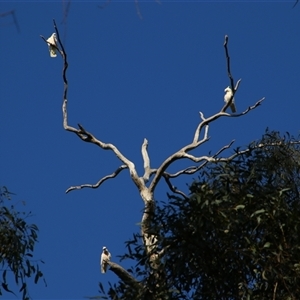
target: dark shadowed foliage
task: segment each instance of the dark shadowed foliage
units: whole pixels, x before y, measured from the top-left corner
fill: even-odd
[[[31,213],[20,212],[16,210],[13,204],[8,205],[11,200],[12,193],[9,192],[5,186],[0,189],[0,260],[2,276],[1,277],[0,295],[1,297],[3,292],[17,294],[9,286],[9,282],[14,281],[17,286],[19,286],[18,291],[22,296],[22,300],[30,299],[27,283],[27,278],[33,277],[34,282],[37,283],[40,277],[43,277],[43,273],[40,271],[39,266],[36,260],[33,260],[33,253],[35,244],[37,241],[37,235],[38,229],[36,225],[27,223],[26,221],[31,215]]]
[[[266,299],[299,299],[300,291],[300,201],[299,193],[300,185],[300,160],[299,143],[288,135],[282,137],[276,132],[267,131],[260,141],[250,144],[247,151],[238,150],[241,154],[231,161],[208,164],[201,170],[198,178],[190,186],[190,199],[170,195],[168,202],[161,203],[156,209],[156,218],[152,229],[158,236],[159,247],[164,251],[163,264],[155,271],[148,266],[149,259],[146,255],[138,235],[134,235],[132,240],[127,242],[128,252],[121,259],[131,258],[136,266],[130,270],[133,276],[141,282],[139,286],[121,283],[111,286],[106,299]],[[104,291],[100,283],[100,290],[105,295]]]

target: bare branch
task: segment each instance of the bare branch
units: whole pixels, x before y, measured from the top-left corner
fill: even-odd
[[[232,89],[234,95],[235,89],[234,84],[234,80],[231,73],[230,66],[230,58],[228,50],[228,42],[229,38],[226,34],[225,37],[225,39],[224,43],[225,53],[227,65],[227,73],[230,80],[231,89]]]
[[[207,160],[198,166],[191,166],[182,170],[172,174],[164,172],[164,177],[166,174],[168,178],[174,178],[179,176],[183,174],[189,174],[187,175],[193,174],[198,171],[206,165],[209,161]],[[229,143],[229,144],[224,146],[216,153],[211,157],[213,158],[217,158],[219,154],[220,154],[225,150],[230,148],[234,142],[234,140]]]
[[[266,143],[257,145],[250,148],[248,148],[244,150],[239,151],[232,155],[227,158],[219,158],[218,161],[221,162],[226,162],[232,160],[238,156],[241,155],[245,154],[256,149],[258,149],[270,146],[279,146],[283,145],[283,142],[279,141],[281,142],[271,143]],[[300,141],[293,141],[295,142],[290,142],[290,144],[300,144]]]
[[[144,181],[146,182],[150,181],[149,180],[150,175],[151,177],[152,171],[150,167],[150,160],[147,149],[148,145],[148,140],[146,139],[144,139],[144,141],[142,145],[142,151],[141,149],[143,159],[144,161],[144,168],[145,172],[143,176]]]
[[[20,26],[19,26],[15,11],[14,9],[12,12],[12,14],[14,22],[15,26],[16,24],[16,28],[18,32],[19,34],[21,30],[20,31]]]
[[[68,70],[67,54],[65,50],[62,42],[60,36],[58,28],[57,28],[55,20],[53,20],[55,30],[57,35],[57,39],[59,43],[61,50],[58,49],[62,56],[63,60],[63,69],[62,74],[64,85],[62,110],[63,114],[63,126],[65,130],[75,133],[81,140],[94,144],[105,150],[112,150],[122,163],[126,165],[130,172],[131,177],[134,182],[140,191],[144,188],[144,181],[140,178],[139,178],[135,168],[135,165],[121,153],[117,147],[112,144],[103,142],[99,140],[92,134],[85,130],[82,125],[78,124],[79,129],[77,129],[68,125],[67,110],[67,95],[68,91],[67,68]],[[84,185],[68,188],[67,192],[74,189],[79,189],[83,187],[90,187],[95,188],[100,185]],[[45,38],[41,37],[45,40],[46,42]]]
[[[203,120],[205,120],[204,114],[200,111],[199,114],[200,114],[200,118]],[[195,139],[198,140],[198,139],[199,138]]]
[[[172,174],[172,173],[165,172],[164,175],[165,175],[166,173],[169,178],[174,178],[179,176],[183,174],[188,174],[186,175],[194,174],[199,168],[200,170],[200,166],[202,167],[202,165],[199,166],[190,166],[177,172]],[[206,161],[205,164],[207,163]],[[204,166],[204,163],[203,164]]]
[[[261,102],[266,98],[263,98],[258,101],[252,106],[248,107],[245,111],[239,114],[232,114],[224,112],[225,105],[220,112],[215,114],[208,118],[203,120],[198,126],[196,130],[196,132],[198,131],[200,132],[203,127],[216,120],[221,117],[225,117],[223,116],[230,117],[238,117],[246,114],[250,111],[254,109],[261,104]],[[193,143],[195,143],[195,138],[194,139]],[[197,136],[195,132],[195,137],[196,137]],[[203,115],[202,113],[202,116],[204,119]]]
[[[71,0],[67,0],[66,3],[67,1],[66,5],[64,0],[63,2],[63,18],[61,22],[61,24],[66,24],[67,22],[67,18],[69,13],[71,2]]]
[[[20,27],[16,16],[15,10],[14,9],[3,13],[0,13],[0,18],[5,17],[11,15],[12,15],[13,21],[15,25],[18,32],[19,34],[21,30],[20,31]]]
[[[61,48],[61,50],[60,52],[62,56],[64,64],[63,65],[62,75],[64,84],[63,101],[64,104],[65,102],[65,110],[67,109],[67,105],[66,107],[67,101],[68,86],[67,73],[68,65],[67,58],[67,54],[65,50],[62,42],[60,36],[58,28],[57,28],[55,20],[53,20],[55,31],[56,31],[57,39]]]
[[[265,97],[262,98],[256,102],[253,106],[249,106],[245,111],[239,114],[234,114],[224,113],[223,116],[232,117],[238,117],[246,114],[250,111],[254,109],[260,105],[261,105],[261,104],[265,99]],[[225,106],[224,106],[221,111],[223,111],[224,108],[225,110]]]
[[[116,274],[122,281],[128,284],[133,286],[142,287],[140,283],[125,270],[124,268],[117,264],[113,262],[109,261],[107,261],[107,263],[110,267],[110,270]]]
[[[238,88],[241,81],[241,79],[238,80],[235,86],[234,84],[234,80],[232,74],[231,75],[230,58],[228,48],[228,42],[229,38],[226,34],[225,37],[224,46],[226,59],[227,67],[227,72],[230,82],[231,89],[233,94],[231,99],[227,102],[222,110],[223,111],[225,111],[231,104],[234,98],[234,96]]]
[[[73,190],[78,190],[84,188],[93,188],[93,189],[97,188],[104,182],[109,179],[114,178],[123,170],[127,168],[129,168],[125,165],[121,165],[115,172],[102,178],[95,184],[94,185],[90,184],[85,184],[77,186],[72,186],[66,190],[66,193],[68,193]]]
[[[299,0],[296,0],[292,8],[293,8],[298,4]]]
[[[9,11],[5,11],[7,12],[0,13],[0,18],[3,17],[5,17],[12,14],[14,11],[15,10],[11,10]]]
[[[163,176],[168,186],[173,193],[178,194],[185,198],[187,200],[190,198],[188,197],[181,191],[176,188],[178,187],[173,186],[170,181],[170,179],[168,175],[169,174],[164,173]]]
[[[256,149],[259,149],[264,148],[270,146],[282,146],[284,142],[268,143],[261,144],[242,150],[237,152],[230,156],[226,158],[218,158],[218,155],[224,151],[225,150],[231,147],[234,142],[234,140],[227,145],[223,147],[215,154],[211,157],[207,157],[203,156],[198,158],[194,157],[194,159],[202,159],[206,161],[201,164],[202,165],[196,166],[191,166],[189,167],[172,174],[165,172],[163,175],[170,189],[173,193],[178,194],[182,196],[186,199],[190,199],[182,192],[176,189],[176,187],[172,186],[171,181],[170,183],[170,178],[174,178],[184,174],[190,175],[195,173],[205,166],[208,162],[216,162],[214,163],[223,162],[228,162],[234,159],[239,156],[247,153]],[[300,144],[300,141],[293,141],[288,143],[293,145],[297,144]],[[168,193],[168,197],[172,197],[169,195]]]
[[[234,93],[238,90],[239,86],[240,83],[242,79],[239,79],[236,84],[233,91],[234,91]]]
[[[215,114],[208,118],[204,118],[204,116],[200,111],[200,115],[203,120],[198,126],[195,133],[193,142],[190,144],[184,147],[167,158],[161,165],[157,170],[155,175],[149,187],[150,191],[153,192],[162,175],[166,170],[170,164],[179,159],[183,158],[187,158],[193,161],[198,162],[203,160],[212,161],[213,157],[206,156],[196,157],[192,155],[187,154],[187,152],[192,150],[196,148],[200,145],[207,141],[208,141],[208,124],[216,120],[221,117],[238,117],[246,114],[250,111],[254,109],[261,104],[261,102],[266,98],[263,98],[258,101],[252,106],[248,107],[245,111],[239,114],[230,114],[223,111],[223,107],[220,112]],[[204,126],[206,127],[204,136],[201,141],[197,141],[199,134]]]
[[[196,144],[199,139],[200,133],[203,126],[199,126],[204,122],[201,122],[197,128],[195,132],[193,140],[193,145],[195,142]],[[201,111],[199,112],[201,120],[204,121],[206,120],[203,113]]]

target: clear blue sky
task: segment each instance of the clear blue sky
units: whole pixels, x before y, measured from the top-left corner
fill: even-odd
[[[100,178],[113,172],[120,164],[113,153],[82,142],[78,137],[63,130],[61,108],[63,87],[61,75],[62,61],[60,57],[50,58],[47,46],[38,35],[43,35],[47,38],[54,32],[52,18],[56,20],[64,40],[69,62],[68,78],[69,82],[69,124],[75,126],[80,123],[102,141],[114,143],[135,165],[141,175],[143,166],[140,150],[144,138],[148,139],[152,167],[157,167],[169,155],[191,141],[199,119],[199,110],[208,116],[219,111],[223,105],[224,88],[228,86],[223,42],[225,34],[229,35],[232,74],[235,80],[243,78],[236,98],[236,105],[239,112],[266,96],[262,105],[244,117],[220,119],[210,126],[211,141],[193,153],[200,156],[217,150],[235,138],[235,146],[242,146],[261,137],[267,127],[296,135],[299,131],[300,91],[300,4],[293,9],[293,1],[274,2],[222,1],[217,2],[189,1],[141,1],[139,6],[143,19],[138,17],[134,1],[111,1],[103,10],[96,6],[104,2],[71,2],[66,26],[61,23],[63,16],[63,1],[42,2],[16,1],[0,2],[0,13],[15,9],[21,31],[19,35],[10,18],[0,18],[0,95],[1,163],[0,182],[17,195],[13,201],[25,200],[26,206],[19,205],[20,210],[32,211],[34,215],[29,221],[37,224],[40,230],[35,256],[46,261],[41,267],[49,286],[30,284],[30,294],[35,299],[81,299],[85,296],[97,295],[99,280],[106,286],[108,281],[115,282],[117,277],[111,272],[101,275],[99,265],[99,257],[103,244],[112,252],[112,261],[119,262],[117,255],[124,253],[124,242],[139,230],[137,224],[141,219],[142,201],[126,170],[113,180],[106,181],[98,190],[86,189],[65,194],[65,190],[72,185],[97,182]],[[157,189],[156,199],[166,200],[167,186],[162,182]],[[192,177],[183,177],[175,182],[178,188],[187,191],[186,183],[192,183]],[[172,166],[172,171],[191,164],[186,161]],[[125,267],[131,266],[129,261],[121,264]],[[15,296],[5,295],[10,300]]]

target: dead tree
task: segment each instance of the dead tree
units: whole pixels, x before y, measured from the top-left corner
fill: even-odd
[[[238,90],[241,78],[235,84],[230,68],[230,58],[228,50],[228,43],[229,37],[225,35],[224,47],[227,67],[227,71],[232,92],[232,97],[218,112],[209,117],[205,117],[203,113],[199,111],[200,117],[200,121],[195,131],[193,138],[191,142],[172,154],[163,161],[161,165],[156,168],[152,168],[148,151],[148,140],[145,138],[141,146],[141,151],[144,164],[144,174],[138,174],[136,170],[134,162],[128,159],[114,144],[106,143],[87,130],[80,124],[78,124],[78,129],[69,125],[68,122],[67,105],[68,101],[68,86],[67,73],[68,65],[67,54],[61,41],[59,32],[54,20],[54,26],[59,45],[52,45],[58,50],[62,57],[63,61],[63,67],[62,76],[64,85],[62,110],[63,114],[63,125],[64,129],[77,135],[82,141],[94,144],[104,150],[111,150],[117,157],[120,161],[120,166],[112,173],[103,177],[96,184],[84,184],[77,186],[72,186],[67,189],[66,193],[75,190],[86,188],[96,188],[100,187],[102,183],[109,179],[113,178],[126,169],[127,169],[133,182],[137,188],[144,203],[144,209],[141,222],[141,234],[145,250],[149,258],[150,265],[154,273],[159,268],[161,260],[168,247],[159,250],[157,246],[157,236],[151,230],[151,225],[155,212],[155,190],[160,180],[164,179],[171,191],[184,197],[188,198],[184,193],[173,186],[171,180],[183,174],[193,174],[201,169],[209,162],[229,161],[238,155],[238,152],[228,157],[220,157],[220,154],[225,150],[231,147],[234,141],[224,146],[212,156],[195,156],[189,153],[209,140],[208,132],[210,123],[222,117],[239,117],[244,115],[253,110],[261,104],[264,98],[257,101],[254,105],[247,108],[241,113],[232,114],[225,111],[231,104],[235,95]],[[118,276],[121,281],[126,282],[132,285],[139,285],[138,281],[133,278],[126,270],[119,265],[113,262],[108,262],[110,269]],[[197,164],[186,168],[173,173],[168,173],[168,168],[171,164],[180,159],[187,159]],[[46,43],[46,39],[41,36]]]

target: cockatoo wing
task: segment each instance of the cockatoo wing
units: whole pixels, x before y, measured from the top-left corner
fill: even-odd
[[[233,99],[231,105],[230,103],[230,107],[233,114],[234,113],[236,112],[235,102],[234,104],[234,99]]]
[[[103,252],[101,255],[100,268],[101,266],[101,273],[105,273],[106,272],[106,268],[105,257],[104,258],[105,254]]]
[[[56,33],[53,33],[47,40],[49,48],[50,55],[51,57],[55,57],[57,56],[56,51],[57,50],[53,45],[57,46],[57,42]]]

